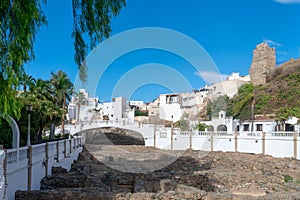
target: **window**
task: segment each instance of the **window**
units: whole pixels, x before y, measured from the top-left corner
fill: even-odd
[[[249,131],[249,124],[247,124],[242,127],[244,128],[243,131]]]
[[[256,131],[263,131],[263,127],[262,124],[256,124]]]
[[[178,97],[176,96],[171,96],[170,103],[177,103],[178,101]]]
[[[167,132],[160,132],[160,138],[167,138]]]

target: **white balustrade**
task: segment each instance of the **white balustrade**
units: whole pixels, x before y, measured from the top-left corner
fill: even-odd
[[[29,147],[22,147],[18,149],[10,149],[3,151],[0,150],[0,199],[14,199],[14,194],[16,190],[28,190],[28,183],[30,183],[30,189],[36,190],[40,188],[40,180],[46,175],[51,175],[51,168],[54,166],[60,166],[61,163],[65,167],[70,168],[73,160],[77,158],[79,153],[83,149],[80,147],[81,141],[81,136],[78,136],[75,138],[65,140],[55,141],[41,144],[33,145]],[[4,174],[4,158],[6,158],[6,171]],[[8,186],[5,189],[5,179]],[[70,144],[73,145],[70,149]],[[27,176],[31,174],[31,177]],[[29,156],[31,156],[29,160]]]

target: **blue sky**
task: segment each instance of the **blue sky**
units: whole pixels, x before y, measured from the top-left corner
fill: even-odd
[[[127,0],[127,6],[123,8],[119,16],[114,19],[112,25],[114,35],[130,29],[145,27],[161,27],[171,29],[182,33],[192,38],[204,47],[215,63],[220,73],[225,76],[233,72],[238,72],[242,75],[247,75],[251,64],[252,52],[256,45],[264,41],[277,50],[277,63],[300,57],[300,0],[196,0]],[[64,70],[74,82],[77,72],[77,67],[73,61],[74,49],[71,36],[72,28],[72,18],[71,1],[49,0],[44,9],[49,25],[42,27],[36,38],[35,51],[36,59],[26,67],[27,73],[37,78],[48,79],[51,71]],[[112,97],[112,90],[118,79],[135,66],[150,63],[160,63],[172,67],[188,79],[192,87],[198,89],[206,84],[203,78],[196,75],[194,69],[184,60],[168,52],[148,49],[143,51],[137,51],[121,57],[108,67],[100,81],[95,95],[102,100],[109,101]],[[175,92],[166,87],[156,84],[139,87],[133,94],[132,99],[151,101],[160,93]]]

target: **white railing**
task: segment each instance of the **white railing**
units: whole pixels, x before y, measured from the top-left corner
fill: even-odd
[[[200,131],[196,131],[196,135],[199,136],[207,136],[211,135],[211,132]]]
[[[32,148],[32,155],[34,156],[42,154],[45,154],[45,148],[46,144],[44,142],[43,144],[33,145]]]
[[[27,190],[29,186],[29,188],[37,191],[40,187],[40,180],[45,176],[51,174],[51,170],[53,166],[60,166],[62,165],[70,169],[72,161],[76,159],[82,148],[80,148],[82,143],[82,136],[81,136],[70,139],[56,141],[24,147],[16,149],[11,149],[5,150],[5,154],[0,149],[0,199],[4,199],[3,194],[7,194],[5,198],[9,200],[14,198],[14,194],[16,190]],[[3,177],[7,177],[4,180],[7,184],[6,188],[2,187],[1,183]],[[7,170],[5,172],[3,171],[4,161],[4,156],[6,159],[6,164],[5,166]]]
[[[5,152],[2,150],[0,150],[0,199],[5,199],[5,183],[4,170],[4,166]]]
[[[277,137],[294,137],[294,132],[271,132],[270,135]]]

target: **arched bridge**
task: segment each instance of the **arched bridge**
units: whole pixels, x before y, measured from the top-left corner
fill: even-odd
[[[66,125],[65,129],[70,132],[71,135],[77,134],[78,135],[85,134],[86,138],[89,143],[106,144],[112,144],[119,145],[117,144],[128,145],[138,145],[153,146],[153,137],[155,129],[155,126],[151,124],[127,124],[102,121],[93,122],[83,123],[79,125]]]

